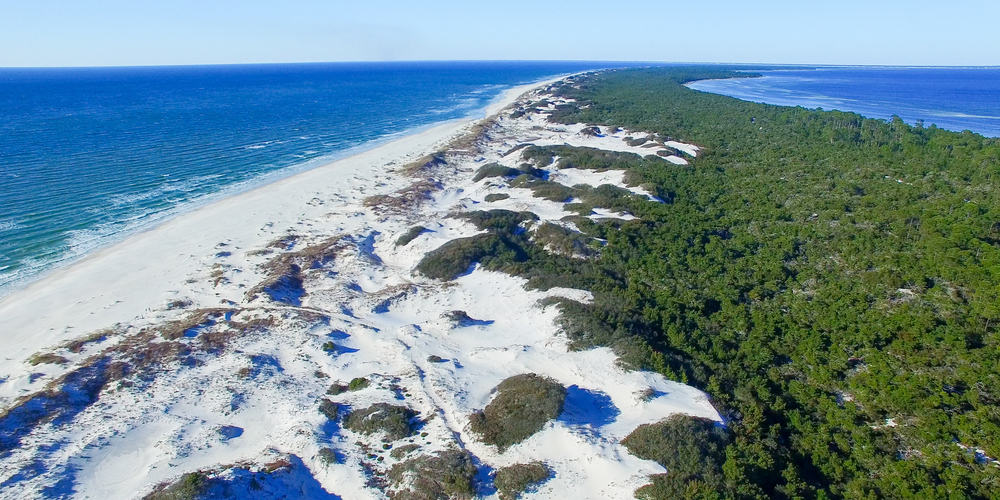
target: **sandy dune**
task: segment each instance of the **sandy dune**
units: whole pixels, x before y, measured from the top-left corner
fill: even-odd
[[[570,351],[557,323],[558,309],[542,299],[557,297],[587,303],[591,293],[575,289],[525,290],[524,279],[475,267],[448,283],[421,276],[414,268],[429,251],[481,231],[454,213],[495,208],[532,212],[539,217],[528,232],[547,222],[569,228],[567,203],[543,199],[494,177],[473,181],[477,169],[491,162],[515,168],[521,160],[511,149],[525,144],[578,146],[660,157],[682,169],[698,147],[650,138],[651,147],[628,145],[644,133],[548,123],[545,113],[561,102],[548,94],[549,81],[507,91],[487,112],[492,118],[447,123],[199,209],[97,253],[0,301],[1,337],[6,347],[0,366],[0,484],[13,496],[70,493],[85,498],[139,497],[187,472],[202,470],[230,479],[260,469],[277,469],[267,491],[349,498],[385,498],[385,472],[406,459],[450,449],[468,450],[484,476],[493,468],[540,459],[555,472],[533,495],[538,498],[625,498],[663,467],[630,455],[618,442],[637,426],[677,413],[720,419],[704,393],[653,373],[622,370],[610,348]],[[469,432],[469,414],[487,405],[498,382],[520,373],[541,373],[569,388],[564,413],[531,437],[501,453]],[[401,404],[420,414],[420,433],[392,445],[418,445],[411,455],[393,456],[379,438],[349,431],[316,410],[323,397],[353,410],[377,403]],[[555,168],[546,170],[549,180],[570,186],[613,184],[658,203],[647,189],[626,185],[623,172]],[[327,388],[362,376],[370,382],[364,389],[327,396]],[[549,106],[514,118],[509,109],[547,98]],[[396,245],[399,237],[418,224],[427,229],[404,245]],[[587,217],[631,219],[633,215],[597,209]],[[51,412],[39,419],[23,410],[32,404]],[[444,149],[440,162],[416,162],[419,158]],[[338,464],[322,458],[323,449],[336,450]],[[41,352],[57,362],[30,363]],[[463,311],[469,321],[455,321],[453,311]]]

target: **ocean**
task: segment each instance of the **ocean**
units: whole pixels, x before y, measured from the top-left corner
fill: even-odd
[[[935,125],[940,128],[958,131],[968,130],[988,136],[1000,137],[1000,67],[818,67],[755,71],[763,77],[697,81],[687,85],[692,89],[725,95],[745,100],[772,104],[857,112],[871,118],[888,119],[895,114],[911,125],[922,120],[925,126]]]
[[[613,66],[617,64],[566,62],[417,62],[413,63],[352,63],[110,68],[0,69],[0,296],[48,271],[200,205],[328,162],[435,123],[466,117],[480,111],[507,88],[560,74]]]
[[[413,62],[106,68],[0,69],[0,297],[52,270],[198,206],[325,163],[434,124],[476,114],[507,88],[560,74],[633,64],[582,62]],[[877,119],[897,114],[911,123],[921,119],[928,124],[1000,137],[1000,68],[825,68],[766,71],[763,78],[699,81],[688,85],[693,88],[761,102],[854,111]]]

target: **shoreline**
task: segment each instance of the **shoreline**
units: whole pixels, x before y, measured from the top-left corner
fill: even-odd
[[[218,192],[204,194],[200,197],[164,210],[165,215],[137,224],[128,224],[119,231],[98,236],[94,239],[104,240],[78,253],[73,252],[41,264],[36,272],[29,272],[26,276],[13,278],[0,286],[0,308],[8,297],[24,291],[57,273],[66,271],[100,253],[146,232],[154,230],[176,219],[221,202],[314,170],[324,168],[336,163],[381,147],[402,139],[448,125],[458,125],[485,120],[496,113],[495,105],[506,100],[514,101],[517,96],[510,97],[508,93],[523,89],[519,94],[529,91],[537,85],[568,77],[572,74],[563,74],[555,77],[511,87],[501,92],[486,104],[465,116],[421,125],[389,134],[361,144],[262,174],[257,177],[222,187]]]
[[[922,121],[927,128],[932,125],[944,130],[961,133],[966,130],[987,138],[1000,138],[1000,129],[993,122],[997,121],[993,115],[985,116],[971,110],[941,110],[939,102],[933,103],[937,108],[925,108],[923,102],[900,100],[882,102],[880,97],[869,91],[865,98],[843,92],[821,93],[816,89],[789,85],[783,86],[751,85],[755,82],[771,81],[782,76],[773,74],[779,72],[792,73],[817,72],[844,70],[866,71],[889,70],[897,71],[918,70],[996,70],[998,67],[870,66],[828,66],[824,67],[767,69],[740,68],[733,71],[744,73],[758,73],[726,78],[709,78],[687,82],[683,86],[692,90],[754,103],[792,108],[799,107],[811,110],[834,111],[857,114],[867,119],[888,121],[897,115],[906,123],[912,126]]]
[[[979,430],[991,426],[983,369],[994,361],[989,332],[1000,320],[991,307],[991,264],[1000,258],[992,243],[995,182],[987,161],[1000,155],[1000,142],[973,135],[846,117],[859,136],[846,134],[843,114],[746,103],[689,90],[677,78],[722,73],[684,68],[572,76],[526,93],[492,117],[422,140],[401,140],[386,154],[362,155],[256,193],[203,216],[182,218],[101,268],[128,278],[121,284],[86,269],[74,278],[94,290],[82,303],[26,303],[42,324],[52,308],[75,308],[108,322],[106,329],[53,348],[0,373],[0,485],[17,497],[135,498],[176,495],[376,499],[517,496],[509,478],[532,477],[524,498],[620,498],[670,496],[677,491],[754,495],[943,490],[988,498],[998,454]],[[154,307],[120,325],[112,319],[127,306],[110,301],[130,293],[150,298]],[[184,283],[164,296],[151,284]]]
[[[195,274],[209,266],[209,259],[220,252],[220,245],[239,247],[263,246],[273,238],[263,228],[292,227],[306,215],[297,211],[315,194],[342,195],[338,190],[360,187],[344,185],[343,179],[364,177],[359,184],[383,184],[381,178],[395,176],[391,167],[400,166],[437,150],[478,124],[490,119],[525,93],[571,76],[565,73],[559,76],[510,88],[501,93],[484,108],[468,117],[439,122],[352,154],[207,203],[163,220],[71,262],[43,273],[36,279],[0,297],[0,315],[4,324],[2,340],[8,345],[7,353],[0,361],[0,377],[8,377],[33,354],[111,324],[142,318],[182,294],[185,282],[182,276]],[[0,383],[0,399],[16,397],[17,384]]]
[[[588,308],[599,299],[575,280],[542,289],[530,287],[526,276],[505,273],[452,252],[484,237],[508,237],[562,259],[597,258],[597,235],[576,229],[578,223],[616,226],[638,218],[627,210],[633,202],[661,202],[644,187],[628,183],[626,169],[581,168],[542,162],[529,176],[575,192],[592,203],[584,210],[507,178],[481,173],[520,167],[533,156],[522,148],[570,147],[662,158],[663,166],[686,165],[701,149],[639,130],[550,121],[557,108],[575,103],[550,85],[563,77],[512,88],[486,108],[487,118],[454,121],[219,202],[130,239],[0,305],[0,316],[16,326],[3,339],[15,347],[0,363],[0,401],[4,401],[1,480],[28,495],[59,481],[81,497],[122,498],[164,490],[193,473],[225,483],[243,470],[300,478],[344,498],[381,498],[426,487],[392,475],[398,468],[458,459],[480,463],[455,471],[472,491],[493,499],[488,471],[523,463],[545,462],[555,474],[538,489],[541,496],[625,497],[665,469],[659,463],[633,455],[622,441],[640,427],[676,414],[723,421],[705,392],[654,372],[628,368],[611,346],[574,349],[559,304]],[[470,427],[504,382],[531,374],[562,390],[560,410],[508,449]],[[385,405],[408,414],[406,435],[391,434],[379,416],[370,428],[350,423],[351,415],[381,412]],[[519,225],[494,228],[479,217],[504,219],[518,213]],[[600,192],[614,185],[630,202],[605,199]]]

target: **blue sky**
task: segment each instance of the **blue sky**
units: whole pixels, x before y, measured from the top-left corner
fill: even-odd
[[[108,0],[102,1],[0,0],[0,66],[68,66],[384,60],[474,59],[547,59],[840,64],[953,65],[1000,65],[1000,2],[993,0],[864,0],[735,1],[721,0],[494,1],[270,0]]]

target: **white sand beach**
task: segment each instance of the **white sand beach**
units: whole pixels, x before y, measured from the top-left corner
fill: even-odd
[[[628,454],[619,441],[637,427],[677,413],[722,420],[703,392],[654,373],[624,370],[608,347],[574,352],[558,326],[558,309],[542,300],[555,297],[587,304],[591,292],[573,289],[525,290],[525,279],[475,267],[451,282],[430,279],[414,271],[423,256],[449,242],[482,232],[455,213],[494,209],[532,212],[538,219],[527,231],[549,223],[575,232],[566,203],[543,199],[496,178],[472,179],[478,168],[491,163],[513,168],[521,162],[517,148],[527,145],[573,145],[659,157],[678,169],[688,162],[675,154],[698,155],[697,146],[649,139],[648,145],[632,146],[643,133],[548,123],[545,112],[525,105],[541,99],[561,102],[545,92],[555,79],[509,90],[486,111],[489,116],[515,104],[524,116],[503,113],[488,120],[466,120],[446,123],[198,209],[97,253],[0,300],[0,336],[6,347],[0,366],[0,405],[8,413],[33,399],[42,407],[54,401],[75,403],[66,426],[51,418],[19,417],[23,429],[12,431],[20,445],[0,462],[0,483],[32,464],[44,463],[43,472],[15,483],[11,490],[29,495],[71,476],[70,492],[82,498],[138,498],[186,473],[206,470],[224,477],[237,464],[257,468],[295,456],[310,473],[289,479],[301,494],[309,480],[344,498],[385,498],[386,491],[371,485],[407,457],[388,453],[381,440],[331,425],[316,408],[331,383],[365,377],[372,386],[332,397],[338,405],[354,409],[378,403],[405,404],[421,415],[421,433],[404,441],[426,455],[453,449],[466,449],[488,469],[537,460],[551,467],[555,475],[535,492],[536,498],[623,498],[664,468]],[[495,386],[509,376],[539,373],[569,388],[564,414],[528,439],[501,452],[469,432],[469,415],[489,403]],[[552,168],[547,178],[569,185],[615,185],[654,204],[659,201],[645,188],[627,185],[623,172]],[[59,399],[58,388],[82,378],[97,365],[103,379],[93,400]],[[302,296],[280,301],[264,291],[285,279],[293,281]],[[636,216],[597,208],[587,218],[633,220]],[[324,448],[343,455],[334,466],[323,459]],[[403,245],[398,239],[418,225],[425,229]],[[412,162],[443,149],[440,160]],[[456,310],[469,320],[455,322]]]
[[[392,191],[398,180],[390,170],[439,149],[483,118],[473,117],[440,124],[371,149],[219,201],[182,215],[95,253],[76,263],[56,271],[0,300],[0,338],[6,346],[0,365],[0,377],[9,377],[23,370],[20,365],[32,354],[93,330],[151,315],[171,301],[185,297],[191,279],[199,279],[218,252],[264,246],[304,219],[312,218],[329,210],[328,206],[310,203],[311,199],[335,196],[343,203],[375,194]],[[485,110],[488,117],[512,103],[525,92],[559,80],[554,79],[508,89]],[[0,389],[4,402],[17,395],[17,383],[10,379]]]

